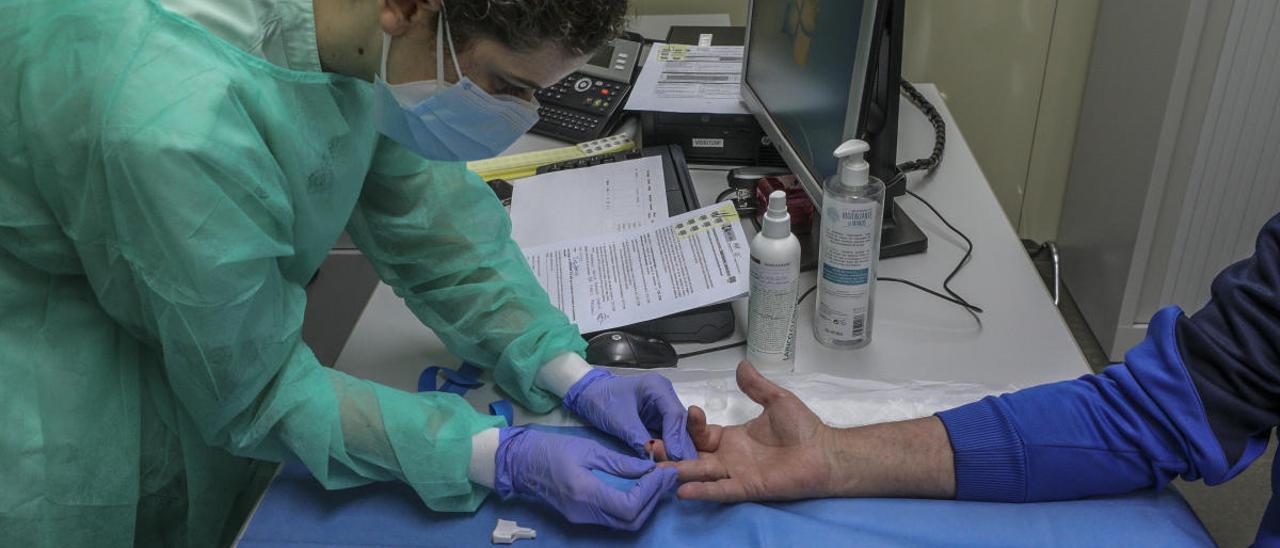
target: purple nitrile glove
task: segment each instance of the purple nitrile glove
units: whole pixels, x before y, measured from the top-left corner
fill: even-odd
[[[668,457],[674,460],[694,460],[698,456],[687,431],[687,411],[677,396],[669,380],[661,375],[649,374],[618,376],[600,369],[594,369],[569,388],[563,399],[566,408],[597,428],[620,439],[640,455],[646,454],[646,443],[658,435],[663,440]]]
[[[677,480],[675,468],[658,467],[651,461],[614,452],[594,441],[572,436],[555,434],[519,427],[507,427],[500,430],[496,461],[495,490],[504,498],[519,495],[529,496],[550,504],[573,523],[586,523],[633,531],[644,524],[664,494],[671,491]],[[635,485],[625,491],[610,486],[594,474],[595,470],[623,478],[639,478]]]

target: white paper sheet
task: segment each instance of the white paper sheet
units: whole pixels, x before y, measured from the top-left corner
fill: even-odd
[[[513,238],[523,249],[579,238],[585,235],[620,232],[653,224],[668,217],[668,205],[661,157],[653,156],[585,168],[554,172],[522,179],[514,183],[511,212]]]
[[[614,328],[661,317],[677,312],[745,296],[748,289],[748,243],[732,204],[724,202],[661,221],[649,227],[525,249],[526,260],[551,299],[585,333]]]
[[[1017,390],[1018,386],[926,381],[885,381],[847,378],[823,374],[788,374],[766,374],[774,382],[795,394],[827,425],[842,428],[919,418],[979,400],[988,395],[996,395]],[[742,424],[759,415],[764,409],[740,391],[735,382],[733,369],[704,380],[672,379],[673,387],[684,406],[697,405],[704,410],[708,423],[726,425]]]
[[[740,99],[741,72],[744,52],[743,46],[693,46],[677,44],[655,44],[651,49],[626,105],[627,110],[694,113],[735,114],[748,114]]]

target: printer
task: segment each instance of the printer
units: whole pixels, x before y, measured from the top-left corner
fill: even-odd
[[[711,114],[641,111],[640,116],[642,138],[645,145],[680,145],[689,163],[699,164],[786,166],[782,159],[752,114]],[[745,46],[745,27],[672,26],[667,36],[667,43],[700,46]]]

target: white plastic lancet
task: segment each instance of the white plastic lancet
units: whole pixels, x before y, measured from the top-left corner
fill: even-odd
[[[497,544],[511,544],[520,539],[532,539],[536,538],[536,532],[533,528],[520,527],[517,522],[508,520],[498,519],[497,524],[492,533],[492,543]]]

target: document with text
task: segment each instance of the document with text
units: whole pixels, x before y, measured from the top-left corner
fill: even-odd
[[[603,232],[620,232],[649,225],[669,218],[662,159],[658,155],[625,161],[577,169],[552,172],[521,179],[514,184],[511,210],[512,238],[523,247],[528,248],[578,238],[585,234],[597,234]]]
[[[749,246],[732,203],[724,202],[656,222],[652,225],[617,233],[549,244],[525,249],[524,254],[537,279],[549,294],[551,301],[586,333],[615,328],[661,317],[678,312],[746,296],[748,289]]]
[[[676,44],[655,44],[646,59],[625,108],[630,111],[650,111],[713,114],[749,114],[740,97],[741,74],[744,55],[744,46],[695,46]]]

